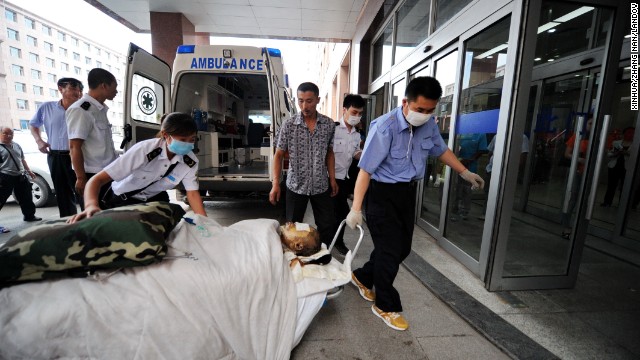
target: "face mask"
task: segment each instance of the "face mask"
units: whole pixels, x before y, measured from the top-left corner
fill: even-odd
[[[432,114],[425,114],[413,111],[409,109],[408,115],[406,116],[406,120],[413,126],[420,126],[427,122],[430,118]]]
[[[194,149],[194,144],[177,140],[173,138],[172,137],[172,142],[168,144],[168,149],[175,154],[180,155],[186,155]]]
[[[361,120],[361,116],[357,116],[349,115],[348,120],[347,118],[347,123],[352,126],[353,126],[357,125],[360,121]]]

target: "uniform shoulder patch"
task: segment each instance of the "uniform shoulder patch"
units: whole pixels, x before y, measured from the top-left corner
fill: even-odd
[[[193,167],[196,163],[192,158],[187,155],[184,155],[183,158],[184,163],[190,167]]]
[[[90,108],[91,104],[90,102],[86,101],[84,102],[79,106],[83,109],[86,110],[88,110]]]
[[[146,158],[147,156],[148,161],[151,161],[162,153],[162,148],[160,147],[153,149],[151,152],[147,153]]]

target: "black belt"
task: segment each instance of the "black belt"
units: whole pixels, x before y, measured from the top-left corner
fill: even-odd
[[[379,186],[392,188],[394,187],[398,188],[399,187],[414,187],[416,186],[418,181],[417,180],[413,180],[408,182],[404,182],[388,183],[377,181],[371,178],[371,182],[376,185]]]
[[[49,150],[49,153],[52,154],[69,155],[70,153],[70,151],[68,150]]]

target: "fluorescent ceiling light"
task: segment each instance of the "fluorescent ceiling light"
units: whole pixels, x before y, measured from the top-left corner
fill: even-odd
[[[551,33],[555,32],[557,30],[554,28],[550,29],[549,28],[548,32]]]
[[[628,34],[623,37],[625,38],[631,38],[631,34]]]
[[[557,26],[562,23],[566,22],[584,14],[594,10],[594,7],[587,6],[583,6],[567,14],[545,24],[539,26],[537,33],[539,34],[547,30],[549,30]]]
[[[551,58],[546,61],[550,62],[555,61],[553,60],[555,59]]]
[[[508,45],[506,44],[502,44],[500,45],[495,47],[475,57],[475,59],[481,59],[498,52],[508,47]]]
[[[535,58],[534,61],[539,61],[542,59],[538,57],[539,58]]]

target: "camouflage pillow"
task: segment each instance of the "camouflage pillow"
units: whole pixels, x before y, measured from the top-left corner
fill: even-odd
[[[19,282],[57,278],[68,276],[81,277],[87,276],[95,270],[112,269],[150,264],[161,260],[166,254],[167,248],[165,239],[185,213],[179,205],[159,202],[126,206],[103,211],[90,218],[74,224],[66,224],[64,220],[46,221],[22,231],[0,247],[0,287]]]

